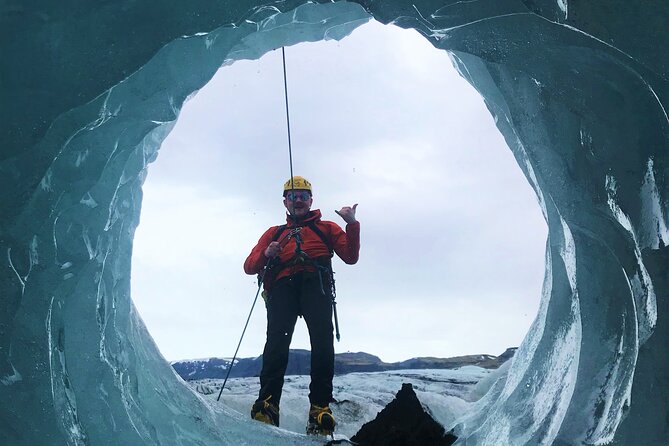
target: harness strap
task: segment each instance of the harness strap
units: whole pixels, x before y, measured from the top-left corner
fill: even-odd
[[[334,250],[331,241],[323,232],[317,225],[315,221],[309,221],[306,226],[310,228],[322,241],[326,245],[331,257],[334,253]],[[282,234],[287,228],[287,225],[284,224],[277,227],[277,228],[271,241],[278,241]]]
[[[287,267],[292,266],[298,263],[308,263],[315,267],[318,273],[321,289],[325,295],[322,277],[324,272],[329,276],[331,289],[334,293],[334,278],[331,263],[331,259],[334,254],[334,250],[330,241],[320,229],[313,220],[306,224],[322,241],[328,249],[330,255],[316,258],[311,258],[304,252],[299,250],[293,258],[287,262],[283,263],[280,261],[278,256],[272,259],[269,263],[266,270],[262,274],[266,284],[269,286],[274,278],[279,272]],[[272,241],[278,241],[283,233],[288,229],[288,225],[282,225],[277,227],[272,239]],[[300,226],[295,229],[300,229]]]
[[[278,241],[278,240],[285,229],[286,229],[287,225],[283,224],[285,225],[282,225],[278,226],[273,236],[272,241]]]
[[[306,225],[315,233],[319,236],[324,243],[328,249],[330,256],[333,256],[334,250],[330,239],[327,238],[323,232],[319,229],[315,221],[311,221]]]

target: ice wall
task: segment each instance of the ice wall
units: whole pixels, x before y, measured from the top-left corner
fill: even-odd
[[[550,227],[541,311],[517,354],[508,378],[490,391],[476,412],[459,421],[455,429],[467,445],[667,444],[669,440],[669,303],[669,202],[668,43],[669,4],[665,2],[587,2],[512,0],[332,3],[221,1],[118,1],[94,5],[68,1],[25,4],[16,0],[0,5],[1,84],[2,154],[0,161],[0,272],[0,443],[12,445],[108,445],[305,444],[306,439],[254,425],[220,409],[212,409],[182,385],[159,354],[131,304],[129,275],[133,233],[139,218],[142,180],[186,97],[206,83],[220,65],[300,41],[339,38],[369,18],[417,30],[450,55],[463,75],[481,92],[538,198]]]

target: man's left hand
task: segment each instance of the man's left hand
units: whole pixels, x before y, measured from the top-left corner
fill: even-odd
[[[347,224],[353,223],[357,221],[355,215],[358,204],[355,204],[351,207],[347,206],[343,207],[338,211],[334,210],[338,215],[342,217]]]

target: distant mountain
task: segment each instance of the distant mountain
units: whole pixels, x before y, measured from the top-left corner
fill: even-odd
[[[516,348],[509,348],[499,356],[485,355],[471,355],[448,358],[420,357],[393,363],[386,363],[376,356],[362,352],[354,353],[348,352],[335,355],[335,374],[344,374],[356,372],[372,372],[414,369],[452,369],[464,366],[471,365],[489,369],[497,368],[515,354]],[[174,361],[171,364],[175,371],[185,380],[214,379],[223,379],[227,374],[231,359],[215,358],[203,359]],[[310,371],[310,351],[299,349],[291,349],[287,368],[286,375],[308,375]],[[236,359],[235,365],[230,373],[230,377],[250,377],[259,375],[262,365],[262,356],[252,358]]]

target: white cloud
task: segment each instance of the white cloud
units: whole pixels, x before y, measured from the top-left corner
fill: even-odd
[[[151,201],[151,211],[142,214],[134,245],[134,258],[156,267],[164,268],[201,269],[204,263],[230,256],[238,256],[248,250],[249,244],[257,241],[257,231],[260,226],[254,226],[239,215],[246,215],[250,207],[248,201],[241,198],[222,195],[215,197],[208,196],[197,188],[182,184],[173,185],[149,181],[144,188],[144,201]]]

